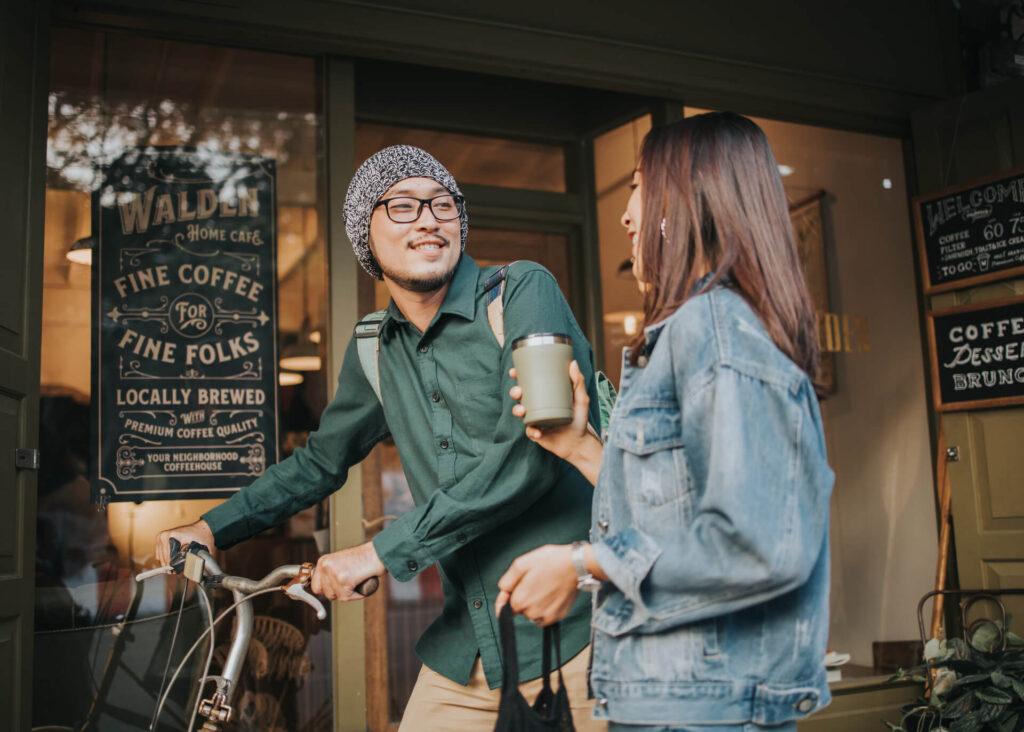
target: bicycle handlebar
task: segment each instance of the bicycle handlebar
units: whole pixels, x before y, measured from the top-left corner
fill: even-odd
[[[230,647],[221,674],[217,679],[217,690],[211,699],[202,701],[199,713],[210,721],[227,722],[233,713],[230,705],[247,653],[253,625],[253,612],[248,597],[259,593],[265,593],[279,588],[292,599],[303,602],[315,610],[318,619],[324,620],[327,614],[322,601],[307,590],[315,567],[310,563],[285,565],[277,567],[260,580],[224,574],[206,546],[193,542],[184,548],[177,539],[171,538],[169,542],[171,564],[140,573],[136,577],[137,583],[159,574],[169,573],[192,574],[195,568],[190,569],[188,554],[194,554],[202,563],[201,577],[189,576],[207,587],[222,587],[232,592],[236,616]],[[379,577],[370,577],[356,586],[355,592],[364,597],[371,595],[379,588]]]

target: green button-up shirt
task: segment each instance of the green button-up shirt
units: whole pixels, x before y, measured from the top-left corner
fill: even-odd
[[[488,323],[483,285],[495,268],[482,269],[467,255],[463,255],[443,304],[425,332],[421,332],[391,303],[381,328],[379,365],[383,405],[376,397],[360,365],[354,338],[347,348],[335,395],[304,448],[267,470],[256,482],[204,515],[220,548],[231,546],[323,499],[344,484],[349,468],[363,459],[375,444],[390,434],[395,441],[416,505],[373,538],[379,557],[393,577],[406,582],[434,563],[440,566],[445,600],[442,614],[421,637],[415,650],[425,665],[454,681],[466,685],[478,654],[491,689],[502,681],[498,625],[493,609],[498,580],[517,556],[539,546],[587,539],[593,489],[578,471],[525,438],[523,423],[511,414],[511,345],[517,337],[541,331],[569,334],[591,396],[591,422],[598,424],[591,350],[552,275],[540,265],[521,261],[509,269],[504,297],[505,344],[500,348]],[[581,595],[561,627],[563,662],[577,654],[589,641],[590,610],[588,598]],[[516,622],[521,681],[540,676],[542,632],[520,617]]]

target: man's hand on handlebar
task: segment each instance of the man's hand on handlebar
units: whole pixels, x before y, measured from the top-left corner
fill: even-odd
[[[329,600],[349,601],[365,598],[356,589],[364,580],[383,576],[386,571],[371,541],[364,544],[321,556],[316,565],[311,584],[312,593],[324,596]]]
[[[213,549],[215,545],[214,539],[211,529],[205,521],[201,519],[194,523],[166,530],[159,533],[156,538],[155,552],[159,565],[169,565],[171,561],[169,546],[170,539],[177,539],[183,547],[194,541]]]

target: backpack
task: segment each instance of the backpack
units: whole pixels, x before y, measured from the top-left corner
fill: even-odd
[[[383,400],[380,383],[380,373],[379,362],[381,325],[388,311],[384,309],[369,314],[356,324],[354,332],[359,360],[364,373],[379,401],[383,404]],[[483,291],[487,312],[488,323],[499,346],[504,347],[504,308],[503,299],[506,281],[509,269],[515,262],[500,267],[485,280]],[[604,439],[617,395],[613,384],[603,372],[596,370],[595,375],[599,405],[600,423],[600,436]]]

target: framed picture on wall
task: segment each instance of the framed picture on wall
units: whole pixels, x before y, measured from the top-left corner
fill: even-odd
[[[829,296],[828,275],[824,233],[823,208],[826,195],[824,191],[819,191],[790,205],[789,213],[793,228],[801,264],[819,323],[829,311]],[[823,348],[818,372],[815,379],[815,385],[820,398],[836,391],[835,354]]]

